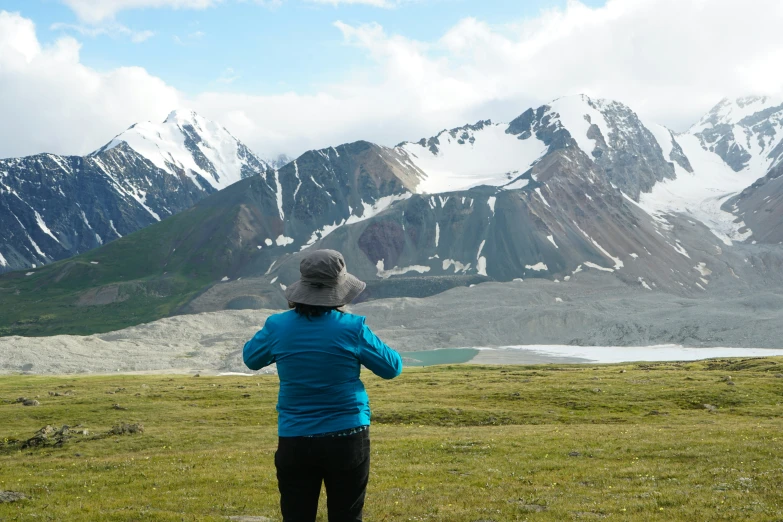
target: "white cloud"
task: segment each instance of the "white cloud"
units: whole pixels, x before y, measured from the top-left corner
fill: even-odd
[[[163,119],[170,109],[182,104],[181,97],[175,89],[138,67],[122,67],[106,72],[98,72],[81,64],[79,58],[80,44],[71,37],[63,37],[51,46],[42,46],[37,40],[33,23],[19,15],[0,11],[0,110],[5,124],[0,126],[0,157],[32,154],[46,151],[67,154],[89,153],[138,120]]]
[[[224,0],[60,0],[73,10],[81,20],[90,23],[96,23],[112,18],[119,12],[123,10],[146,8],[157,8],[166,7],[178,9],[204,9],[216,5]]]
[[[136,31],[116,22],[111,23],[91,26],[61,23],[55,23],[51,25],[51,30],[57,30],[74,31],[84,36],[93,37],[104,35],[112,37],[125,36],[129,37],[133,43],[140,43],[145,41],[154,36],[155,32],[147,30]]]
[[[67,38],[48,48],[41,48],[30,21],[7,13],[0,21],[0,112],[19,124],[0,130],[0,157],[43,151],[87,153],[136,120],[163,119],[170,109],[184,104],[221,123],[260,154],[290,153],[361,139],[387,144],[429,136],[444,128],[488,118],[506,122],[527,109],[557,97],[580,92],[623,101],[643,115],[679,130],[686,128],[722,97],[783,90],[783,41],[778,34],[783,22],[783,6],[776,0],[754,0],[737,9],[735,0],[609,0],[604,8],[589,8],[572,0],[565,9],[547,10],[536,18],[496,27],[468,17],[432,41],[417,41],[386,32],[380,25],[335,23],[346,44],[360,47],[370,56],[372,65],[361,69],[346,68],[341,83],[322,86],[313,94],[289,92],[274,95],[213,91],[187,97],[139,68],[125,68],[100,73],[79,63],[77,42]]]

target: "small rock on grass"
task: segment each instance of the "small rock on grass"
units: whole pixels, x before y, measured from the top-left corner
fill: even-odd
[[[0,503],[8,503],[23,500],[26,498],[24,494],[18,492],[6,491],[0,491]]]
[[[32,399],[28,399],[22,402],[23,406],[38,406],[40,405],[39,401]]]
[[[117,410],[126,410],[128,409],[124,407],[117,403],[116,403],[112,405],[112,409]]]
[[[144,432],[144,427],[141,423],[137,423],[131,424],[123,423],[113,427],[108,433],[110,435],[139,434]]]
[[[705,409],[712,413],[717,413],[718,408],[716,406],[709,404],[703,404],[704,409]]]
[[[581,456],[581,453],[577,451],[571,451],[567,454],[571,457],[577,457]]]

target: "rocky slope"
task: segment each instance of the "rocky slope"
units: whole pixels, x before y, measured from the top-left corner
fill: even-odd
[[[97,151],[85,157],[44,154],[29,157],[0,160],[0,261],[0,272],[37,267],[90,250],[180,212],[207,196],[242,179],[269,171],[270,167],[220,126],[189,111],[175,111],[162,123],[148,122],[134,125]]]

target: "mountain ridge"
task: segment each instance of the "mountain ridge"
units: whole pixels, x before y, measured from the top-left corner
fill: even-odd
[[[0,231],[0,271],[34,268],[93,249],[191,207],[195,202],[241,179],[271,171],[270,164],[256,156],[222,127],[192,112],[173,111],[165,122],[158,124],[150,122],[135,124],[99,149],[85,156],[62,156],[46,154],[0,160],[0,222],[6,225]]]
[[[493,280],[510,282],[542,277],[564,284],[586,271],[612,274],[625,284],[645,290],[692,296],[709,293],[714,282],[726,284],[753,279],[733,250],[750,236],[749,228],[759,238],[770,221],[741,220],[742,202],[730,213],[720,207],[762,177],[753,169],[763,161],[751,162],[738,172],[695,134],[679,133],[645,122],[629,108],[617,102],[576,95],[525,111],[506,125],[486,120],[442,132],[431,138],[389,147],[361,141],[304,153],[286,165],[240,181],[196,203],[191,209],[113,244],[24,276],[17,274],[8,288],[25,294],[34,288],[67,289],[58,308],[79,300],[96,311],[102,306],[150,308],[149,319],[180,311],[199,311],[228,308],[283,306],[282,290],[297,278],[300,257],[310,248],[335,248],[343,252],[352,271],[368,281],[369,297],[430,295],[448,288]],[[119,253],[152,244],[159,245],[144,269],[129,270]],[[768,201],[765,187],[776,187],[778,177],[757,185],[755,201]],[[99,304],[94,297],[115,286],[109,303]],[[178,289],[156,299],[155,292],[168,287]],[[76,272],[84,283],[70,286]],[[763,266],[775,266],[774,253]],[[768,137],[766,150],[774,150]]]

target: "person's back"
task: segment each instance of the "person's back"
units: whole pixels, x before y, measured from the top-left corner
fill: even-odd
[[[293,310],[268,317],[264,327],[243,347],[246,366],[255,370],[276,362],[280,383],[277,409],[279,444],[275,457],[281,500],[281,508],[285,522],[315,521],[322,481],[326,485],[329,522],[360,521],[369,474],[369,437],[370,413],[369,400],[359,374],[363,365],[386,380],[395,377],[402,371],[402,361],[399,355],[377,338],[365,324],[363,317],[342,312],[338,307],[349,302],[364,289],[364,284],[346,272],[344,261],[338,252],[323,250],[312,253],[301,262],[302,279],[285,291]]]

